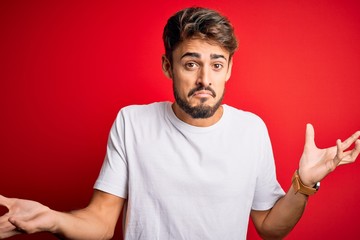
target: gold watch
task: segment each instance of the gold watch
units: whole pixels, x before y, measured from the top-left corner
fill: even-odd
[[[298,170],[296,170],[292,178],[292,184],[295,190],[295,193],[297,193],[299,192],[305,195],[310,196],[314,194],[319,190],[320,186],[320,182],[317,182],[313,187],[309,187],[303,184],[301,180],[299,175]]]

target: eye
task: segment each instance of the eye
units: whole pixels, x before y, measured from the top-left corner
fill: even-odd
[[[198,66],[198,64],[194,62],[187,62],[185,65],[185,67],[186,69],[191,70],[196,69]]]
[[[223,68],[223,65],[219,63],[215,63],[213,66],[215,70],[219,70]]]

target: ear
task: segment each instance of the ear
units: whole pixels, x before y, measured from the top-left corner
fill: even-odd
[[[168,77],[169,79],[173,79],[172,78],[171,63],[170,62],[165,55],[162,55],[162,68],[163,72],[167,78]]]
[[[229,62],[228,71],[227,69],[226,78],[226,83],[230,78],[233,64],[233,58],[231,58]]]

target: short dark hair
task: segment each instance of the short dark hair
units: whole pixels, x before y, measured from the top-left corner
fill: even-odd
[[[168,21],[164,28],[163,35],[163,40],[165,48],[165,54],[168,60],[172,63],[172,53],[180,43],[187,39],[196,38],[207,40],[218,44],[229,52],[230,58],[232,57],[238,46],[237,40],[234,33],[234,29],[229,20],[218,12],[210,9],[198,7],[192,7],[181,10],[168,19]]]

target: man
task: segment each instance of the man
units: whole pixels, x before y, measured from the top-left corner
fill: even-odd
[[[0,197],[0,204],[8,208],[9,212],[0,218],[0,239],[23,233],[46,231],[71,239],[110,239],[121,211],[125,209],[125,239],[245,239],[248,221],[250,215],[260,236],[266,239],[280,239],[288,234],[301,217],[309,195],[316,192],[320,181],[339,165],[354,162],[360,151],[360,130],[343,142],[337,141],[336,146],[320,150],[314,144],[314,129],[307,124],[305,146],[298,169],[294,175],[293,184],[285,195],[276,179],[274,162],[269,137],[264,123],[256,115],[221,104],[226,84],[231,75],[232,57],[238,45],[232,27],[226,18],[214,11],[201,8],[188,8],[177,13],[169,19],[164,31],[165,54],[162,59],[162,67],[166,76],[172,79],[175,103],[164,102],[141,106],[131,106],[121,109],[110,131],[106,157],[89,204],[86,208],[68,213],[59,212],[33,201]],[[355,148],[345,152],[354,142]]]

